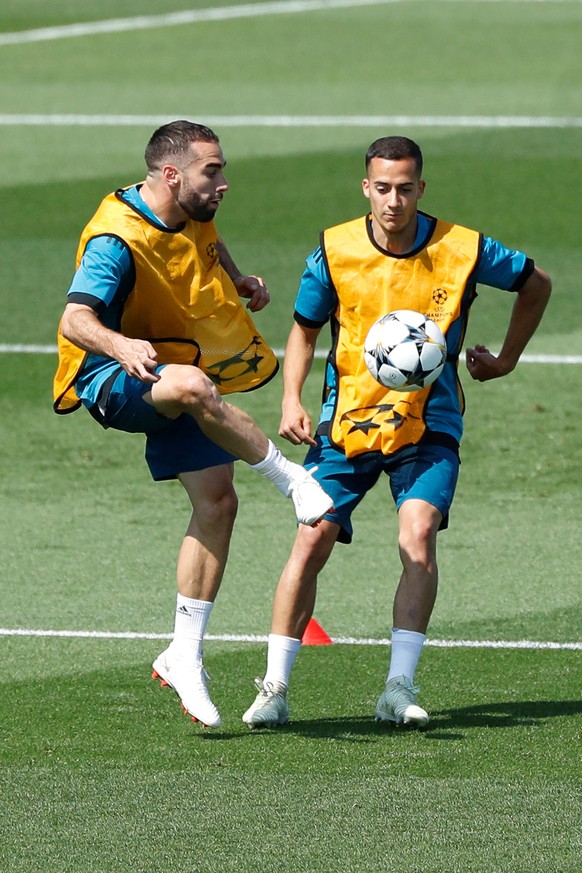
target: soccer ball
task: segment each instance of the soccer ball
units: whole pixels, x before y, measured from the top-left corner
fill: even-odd
[[[370,329],[364,344],[364,360],[371,375],[382,385],[388,389],[405,392],[416,391],[428,386],[438,378],[444,368],[447,353],[445,336],[435,322],[420,313],[410,310],[398,310],[389,313],[377,320]]]

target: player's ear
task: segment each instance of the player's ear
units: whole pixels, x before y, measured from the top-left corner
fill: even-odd
[[[167,185],[172,188],[176,187],[179,182],[180,173],[177,167],[173,165],[167,164],[162,167],[161,170],[162,175]]]
[[[369,180],[368,178],[364,178],[362,182],[362,188],[365,198],[366,196],[369,200],[370,194],[370,185]]]
[[[418,199],[420,199],[423,197],[425,190],[426,184],[424,180],[420,180],[419,182],[418,193]]]

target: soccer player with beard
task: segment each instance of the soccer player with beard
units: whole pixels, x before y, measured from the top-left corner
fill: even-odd
[[[177,561],[177,602],[173,640],[154,662],[154,676],[174,689],[193,719],[216,728],[222,720],[208,693],[202,655],[204,632],[222,579],[237,508],[233,463],[238,457],[271,480],[282,493],[293,500],[298,523],[313,525],[332,508],[332,501],[304,468],[287,460],[248,415],[222,399],[222,394],[255,389],[269,381],[279,367],[274,354],[257,331],[249,312],[260,311],[270,300],[262,278],[240,274],[218,233],[213,220],[228,186],[224,174],[225,160],[217,135],[205,126],[178,120],[155,130],[145,150],[146,181],[107,195],[82,233],[77,254],[77,266],[59,328],[59,366],[54,382],[55,412],[69,413],[83,405],[103,427],[146,434],[146,458],[154,481],[178,478],[188,495],[193,511]],[[240,298],[248,298],[246,310]]]

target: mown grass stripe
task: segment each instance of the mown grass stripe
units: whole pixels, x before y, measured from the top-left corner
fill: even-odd
[[[399,3],[408,0],[277,0],[277,2],[270,2],[243,4],[236,6],[211,7],[198,10],[186,10],[150,15],[145,15],[67,24],[10,32],[0,33],[0,46],[5,45],[24,44],[121,32],[128,32],[197,23],[221,21],[244,18],[307,13],[311,12]],[[579,2],[579,0],[512,0],[521,3],[538,2]],[[474,2],[508,2],[508,0],[474,0]],[[467,0],[456,0],[456,2],[467,2]]]

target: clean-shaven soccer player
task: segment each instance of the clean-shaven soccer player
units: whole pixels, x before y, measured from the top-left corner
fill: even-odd
[[[482,382],[511,373],[540,321],[551,292],[550,278],[523,253],[510,249],[476,231],[419,212],[418,203],[424,193],[421,150],[406,137],[384,137],[372,143],[367,153],[363,192],[370,205],[370,213],[322,232],[321,244],[308,259],[295,304],[295,320],[285,352],[283,411],[279,432],[292,443],[309,445],[305,464],[334,500],[335,514],[327,514],[316,529],[300,528],[276,590],[265,678],[257,680],[258,695],[242,718],[251,728],[284,723],[289,719],[287,692],[291,670],[314,607],[318,577],[337,542],[348,543],[352,540],[352,512],[385,472],[398,513],[398,553],[402,567],[393,605],[391,654],[386,683],[375,708],[376,720],[425,727],[429,714],[418,704],[415,674],[437,593],[436,534],[447,527],[459,469],[459,446],[463,429],[463,397],[457,371],[469,313],[479,283],[513,293],[515,300],[502,349],[495,356],[482,344],[466,350],[466,364],[472,378]],[[389,311],[411,308],[433,319],[445,333],[449,357],[442,374],[431,386],[411,394],[383,389],[367,371],[361,350],[371,324]],[[330,323],[332,344],[325,375],[324,400],[315,434],[301,397],[321,328]],[[365,580],[353,579],[353,586],[365,585]],[[386,565],[384,560],[378,564],[383,576]]]

